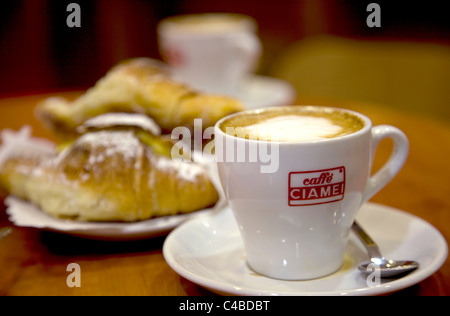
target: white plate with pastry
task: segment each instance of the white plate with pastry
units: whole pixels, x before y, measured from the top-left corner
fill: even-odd
[[[357,270],[358,264],[367,260],[367,252],[356,237],[351,234],[343,266],[340,270],[328,276],[312,280],[300,281],[287,281],[268,278],[260,275],[251,270],[246,263],[244,246],[241,239],[239,230],[229,206],[221,211],[183,224],[170,233],[163,246],[163,254],[168,264],[181,276],[218,294],[235,295],[297,295],[301,296],[352,295],[378,295],[391,293],[416,284],[427,278],[440,268],[447,258],[448,250],[447,243],[439,231],[427,222],[413,215],[397,209],[374,203],[365,203],[358,215],[358,220],[378,242],[383,254],[390,258],[406,258],[420,262],[420,268],[400,278],[382,279],[377,284]]]
[[[245,109],[242,101],[226,96],[200,93],[175,80],[161,62],[147,58],[136,58],[123,61],[114,66],[87,91],[73,101],[54,96],[43,100],[35,109],[36,117],[52,131],[58,144],[31,136],[31,129],[25,127],[17,132],[5,130],[1,131],[0,162],[0,185],[12,196],[7,200],[10,217],[16,225],[48,229],[86,237],[108,239],[132,239],[150,237],[166,233],[187,219],[220,206],[222,197],[215,175],[213,164],[185,159],[172,159],[174,146],[170,132],[179,126],[189,130],[196,127],[196,118],[202,118],[203,128],[212,126],[223,116]]]
[[[157,137],[144,128],[147,124],[126,123],[133,118],[130,113],[124,117],[120,114],[115,114],[113,118],[109,113],[107,119],[108,123],[99,130],[87,130],[81,136],[61,150],[57,150],[54,143],[31,136],[31,129],[25,127],[17,132],[7,130],[1,131],[2,143],[0,147],[0,184],[11,194],[5,201],[10,219],[16,226],[40,228],[88,238],[123,240],[149,238],[165,234],[186,220],[220,208],[223,200],[218,184],[216,174],[212,164],[177,161],[164,154],[165,146]],[[116,129],[116,121],[121,121],[120,128]]]

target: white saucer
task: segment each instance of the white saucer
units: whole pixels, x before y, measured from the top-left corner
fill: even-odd
[[[241,100],[245,105],[249,109],[294,104],[296,97],[296,90],[287,82],[280,79],[270,77],[253,75],[246,78],[238,86],[239,89],[233,96]]]
[[[80,222],[55,218],[45,213],[33,205],[27,202],[12,196],[8,196],[4,203],[8,206],[6,211],[9,216],[9,220],[16,226],[23,227],[29,227],[56,232],[89,239],[122,241],[143,239],[156,237],[168,234],[173,229],[187,220],[203,216],[214,210],[214,208],[198,211],[193,213],[156,218],[138,222],[128,223],[100,222]]]
[[[420,268],[401,278],[395,279],[383,279],[378,286],[369,286],[365,276],[357,270],[357,265],[368,258],[363,247],[355,236],[351,235],[343,267],[337,272],[329,276],[309,281],[285,281],[268,278],[257,274],[250,270],[245,261],[245,253],[238,228],[229,207],[201,218],[186,222],[171,232],[164,242],[163,252],[167,263],[181,276],[218,294],[245,295],[374,295],[385,294],[400,290],[421,282],[439,269],[446,259],[448,251],[447,244],[440,232],[427,222],[408,213],[389,207],[368,202],[362,208],[358,216],[359,221],[375,240],[379,243],[382,253],[388,258],[416,260],[420,263]]]

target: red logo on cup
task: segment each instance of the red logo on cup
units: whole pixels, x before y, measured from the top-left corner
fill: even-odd
[[[299,206],[314,205],[334,202],[342,200],[344,198],[345,186],[345,166],[321,170],[298,172],[293,172],[289,173],[289,206]]]

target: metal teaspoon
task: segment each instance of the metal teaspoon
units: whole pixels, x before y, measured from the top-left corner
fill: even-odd
[[[367,250],[371,261],[363,263],[358,266],[358,270],[365,273],[373,273],[372,269],[367,267],[371,264],[375,264],[376,269],[379,269],[380,273],[380,277],[390,277],[411,271],[419,267],[419,263],[415,261],[411,261],[401,260],[396,261],[387,259],[382,256],[378,247],[376,243],[372,239],[362,228],[355,220],[352,227],[353,231],[362,242]]]

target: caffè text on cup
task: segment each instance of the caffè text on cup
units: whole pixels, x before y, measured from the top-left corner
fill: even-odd
[[[288,200],[289,206],[297,206],[314,205],[335,202],[342,200],[344,198],[345,188],[345,166],[340,166],[335,168],[319,170],[292,172],[289,175],[289,183],[288,181],[289,195]]]

